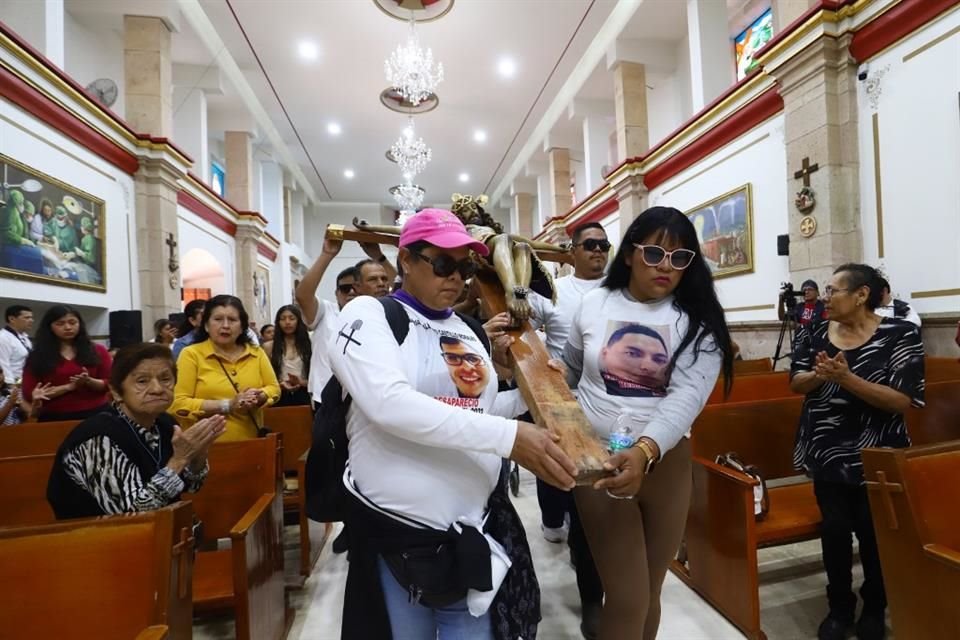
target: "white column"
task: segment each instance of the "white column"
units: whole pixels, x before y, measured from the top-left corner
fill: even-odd
[[[586,176],[586,167],[585,162],[571,160],[571,169],[575,176],[574,184],[575,186],[575,191],[573,199],[573,207],[583,201],[593,190],[588,188]]]
[[[551,180],[549,175],[536,175],[537,185],[537,215],[534,221],[534,234],[539,233],[543,228],[546,221],[554,215],[551,194]]]
[[[44,39],[44,55],[60,68],[64,68],[65,64],[64,5],[64,0],[43,0]]]
[[[0,0],[0,19],[25,40],[61,69],[65,67],[64,0]]]
[[[268,220],[267,231],[276,238],[283,238],[283,171],[281,166],[274,162],[260,162],[262,180],[261,191],[261,204],[260,213]]]
[[[693,112],[697,112],[731,86],[735,78],[732,47],[728,32],[728,20],[726,3],[715,0],[687,0],[688,37],[690,50],[690,56]]]
[[[609,152],[609,142],[611,130],[606,118],[598,116],[589,116],[584,118],[583,123],[584,166],[585,172],[584,189],[583,196],[589,195],[603,184],[602,168],[607,164]]]
[[[191,171],[196,176],[205,184],[209,184],[209,156],[208,141],[207,100],[205,92],[201,89],[184,87],[175,87],[173,97],[174,119],[174,143],[184,150],[193,160],[194,164]]]

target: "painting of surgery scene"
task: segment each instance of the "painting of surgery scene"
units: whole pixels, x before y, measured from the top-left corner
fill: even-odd
[[[0,276],[39,280],[49,283],[106,291],[105,262],[105,210],[103,201],[0,154],[0,263]]]
[[[751,185],[747,184],[699,206],[687,212],[696,229],[704,256],[715,278],[720,278],[740,274],[754,272],[754,259]]]

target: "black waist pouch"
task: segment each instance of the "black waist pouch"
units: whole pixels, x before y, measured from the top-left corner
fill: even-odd
[[[419,603],[429,608],[440,608],[448,606],[465,598],[467,589],[461,585],[457,568],[455,548],[452,543],[444,543],[436,546],[426,547],[414,547],[402,551],[381,554],[393,576],[401,586],[407,590],[412,603]]]

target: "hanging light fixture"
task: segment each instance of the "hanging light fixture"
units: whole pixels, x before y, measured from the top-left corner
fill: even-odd
[[[405,99],[415,106],[435,93],[436,87],[443,79],[443,63],[437,63],[435,69],[431,48],[424,50],[421,46],[416,31],[416,22],[411,11],[410,30],[406,43],[399,46],[384,63],[384,67],[387,80]]]
[[[401,136],[391,146],[389,154],[399,166],[402,174],[408,182],[414,177],[422,172],[430,161],[433,154],[422,138],[417,138],[412,117],[411,117]]]
[[[391,187],[390,191],[401,212],[415,213],[418,208],[422,205],[425,193],[423,188],[410,182]]]

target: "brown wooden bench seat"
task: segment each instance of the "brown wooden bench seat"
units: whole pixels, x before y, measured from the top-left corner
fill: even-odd
[[[0,603],[0,637],[76,639],[96,638],[153,639],[169,637],[174,640],[188,640],[192,637],[191,572],[193,557],[192,510],[188,504],[180,503],[160,510],[139,514],[64,521],[46,525],[0,529],[0,584],[6,585]],[[146,629],[161,624],[162,628]]]
[[[894,631],[896,637],[942,639],[960,638],[960,610],[957,606],[957,596],[960,592],[960,492],[960,440],[900,450],[866,449],[863,454],[872,518],[874,523]]]
[[[237,640],[277,640],[285,636],[289,623],[284,586],[282,535],[282,504],[279,469],[280,448],[278,435],[271,434],[264,438],[213,444],[209,454],[210,474],[197,494],[184,494],[184,499],[191,501],[203,525],[204,547],[197,555],[193,580],[193,603],[198,612],[232,610],[235,616]],[[229,549],[204,550],[216,540],[229,541]]]
[[[13,457],[55,453],[67,436],[80,421],[74,420],[53,422],[29,422],[0,428],[0,457]]]

